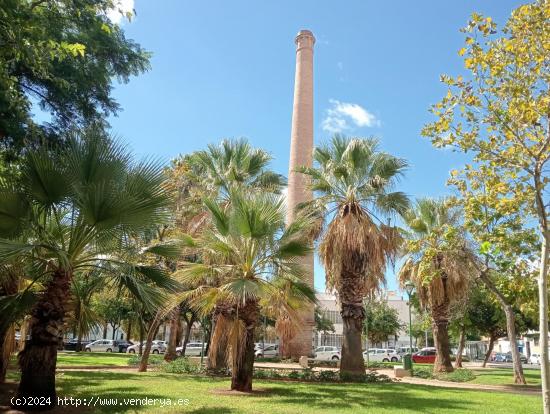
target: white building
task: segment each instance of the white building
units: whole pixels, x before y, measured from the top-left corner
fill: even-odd
[[[338,303],[335,295],[327,293],[318,293],[316,296],[322,313],[334,324],[335,332],[331,333],[314,332],[314,346],[320,346],[325,345],[342,347],[342,338],[343,326]],[[390,337],[387,342],[380,344],[369,344],[369,346],[393,347],[408,346],[409,344],[408,328],[409,324],[408,303],[397,291],[386,291],[382,293],[381,297],[385,299],[391,307],[397,310],[399,319],[404,327],[399,331],[395,337]]]

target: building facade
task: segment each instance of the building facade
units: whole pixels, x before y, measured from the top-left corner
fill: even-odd
[[[314,332],[314,347],[326,345],[340,347],[342,346],[342,340],[343,326],[338,303],[335,295],[327,293],[319,293],[316,295],[321,313],[334,324],[335,332]],[[390,336],[386,342],[379,344],[368,344],[368,346],[373,347],[377,346],[387,348],[395,348],[409,345],[409,337],[408,333],[409,317],[408,301],[396,291],[385,291],[380,296],[381,299],[386,300],[390,307],[396,310],[400,320],[402,327],[395,336]],[[367,347],[366,341],[363,347]]]

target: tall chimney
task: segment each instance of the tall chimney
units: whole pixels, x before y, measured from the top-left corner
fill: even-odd
[[[294,170],[302,166],[312,167],[313,141],[313,49],[315,38],[310,30],[301,30],[295,39],[296,49],[296,61],[295,82],[290,151],[287,204],[287,225],[295,219],[295,209],[298,204],[312,199],[312,191],[307,188],[308,181],[306,177]],[[293,340],[289,344],[290,355],[294,358],[312,354],[312,340],[314,321],[314,310],[312,306],[301,312],[302,322],[301,327]],[[314,285],[314,264],[313,253],[300,260],[306,274],[306,281],[313,289]]]

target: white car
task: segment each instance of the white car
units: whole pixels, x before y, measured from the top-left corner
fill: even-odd
[[[113,352],[114,350],[118,351],[118,347],[115,342],[114,340],[100,339],[102,340],[97,340],[90,343],[85,346],[85,351],[88,352]]]
[[[186,349],[185,356],[201,356],[203,349],[203,344],[199,342],[191,342],[187,344]],[[183,351],[183,347],[177,347],[176,350],[176,354],[177,356],[181,356]],[[206,348],[204,345],[204,350],[206,350]]]
[[[338,348],[334,346],[320,346],[322,347],[317,347],[314,351],[314,359],[317,360],[332,360],[336,361],[340,360],[341,356],[340,352]]]
[[[255,351],[255,356],[256,358],[260,358],[267,357],[267,358],[280,356],[279,355],[279,345],[276,344],[274,345],[267,346],[263,349],[259,349]]]
[[[528,361],[530,365],[531,364],[536,364],[540,365],[541,359],[540,354],[534,354],[536,353],[532,354],[531,355]]]
[[[368,351],[368,358],[369,362],[398,362],[401,358],[400,354],[395,353],[395,350],[391,349],[371,348]],[[367,359],[367,351],[363,351],[363,357],[366,362]]]
[[[152,340],[151,350],[150,352],[154,354],[164,353],[166,350],[166,345],[165,341],[155,340],[153,342]],[[139,342],[129,347],[128,347],[126,351],[128,353],[135,353],[139,352],[140,345]],[[143,349],[144,349],[146,345],[146,341],[145,340],[142,344]]]

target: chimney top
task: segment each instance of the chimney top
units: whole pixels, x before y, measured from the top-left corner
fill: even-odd
[[[315,42],[315,38],[313,34],[310,30],[303,29],[298,32],[298,33],[295,39],[295,43],[300,46],[299,43],[300,42],[304,40],[306,40],[305,44],[311,47],[313,46]]]

